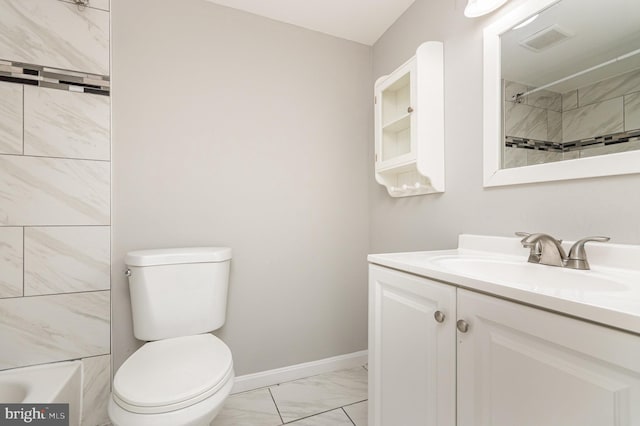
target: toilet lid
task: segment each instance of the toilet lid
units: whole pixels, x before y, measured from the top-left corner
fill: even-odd
[[[231,351],[221,340],[211,334],[203,334],[162,340],[146,343],[125,361],[114,377],[113,390],[116,402],[124,408],[136,412],[162,412],[168,406],[175,409],[190,405],[207,397],[225,384],[233,373]]]

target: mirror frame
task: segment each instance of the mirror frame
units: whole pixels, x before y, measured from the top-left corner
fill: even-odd
[[[484,29],[483,94],[483,187],[490,187],[595,177],[636,173],[640,173],[640,150],[576,159],[505,169],[501,169],[504,141],[502,130],[502,117],[503,105],[501,81],[501,47],[500,36],[522,21],[562,0],[529,0],[522,5],[500,18]]]

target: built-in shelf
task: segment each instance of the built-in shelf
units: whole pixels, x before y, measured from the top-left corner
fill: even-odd
[[[426,42],[419,47],[415,56],[389,75],[379,78],[375,85],[375,160],[376,180],[386,187],[390,196],[399,197],[444,192],[444,132],[443,47],[442,42]]]

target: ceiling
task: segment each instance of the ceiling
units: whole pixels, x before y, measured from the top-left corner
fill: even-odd
[[[334,36],[372,46],[378,39],[407,9],[416,0],[208,0],[210,2],[259,15],[275,20],[295,25]]]
[[[504,79],[538,87],[559,80],[639,49],[640,45],[640,0],[562,0],[540,14],[538,18],[527,26],[507,32],[501,36],[502,62],[502,74]],[[556,84],[549,89],[561,93],[599,81],[612,76],[621,74],[640,67],[640,54]],[[521,46],[520,42],[554,24],[570,35],[568,39],[539,52],[535,52]]]

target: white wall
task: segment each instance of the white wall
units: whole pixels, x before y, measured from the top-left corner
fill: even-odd
[[[571,240],[588,235],[607,235],[612,237],[612,242],[640,244],[640,222],[637,217],[640,206],[640,175],[622,176],[484,189],[482,185],[482,28],[523,1],[513,1],[489,18],[469,19],[462,14],[467,0],[417,0],[414,4],[383,36],[373,47],[374,79],[390,72],[414,54],[420,43],[429,40],[443,40],[445,52],[445,102],[446,190],[445,194],[399,199],[390,199],[383,187],[373,181],[373,143],[369,147],[370,227],[372,252],[423,250],[455,247],[458,233],[471,233],[509,236],[515,231],[549,232],[560,238]]]
[[[113,301],[114,367],[118,367],[141,343],[133,339],[128,288],[123,275],[125,252],[135,249],[195,245],[227,245],[234,249],[226,326],[216,333],[232,348],[237,376],[366,349],[368,220],[367,160],[372,124],[372,77],[371,48],[198,0],[112,0],[113,69]]]

